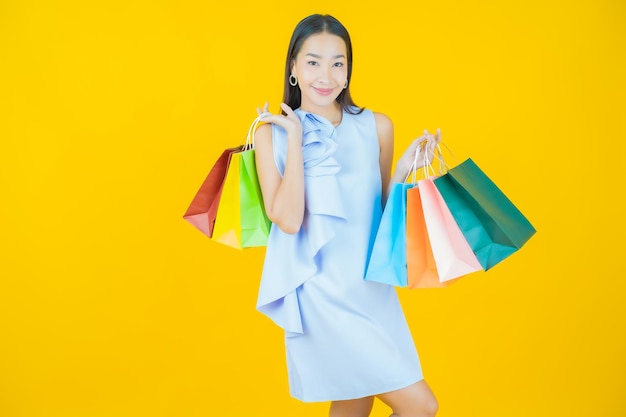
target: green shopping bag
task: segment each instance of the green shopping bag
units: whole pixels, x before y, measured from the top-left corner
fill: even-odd
[[[241,243],[242,247],[247,247],[266,246],[271,224],[271,222],[266,214],[262,195],[257,175],[254,149],[249,149],[233,155],[240,160],[239,166],[240,170],[240,206],[241,228]]]
[[[499,263],[518,250],[535,234],[536,230],[529,221],[495,184],[470,158],[459,165],[451,169],[445,174],[434,180],[436,186],[470,246],[485,271]]]
[[[238,249],[266,245],[269,234],[271,223],[266,214],[257,174],[253,141],[254,132],[260,121],[260,115],[254,121],[250,127],[246,142],[239,151],[231,153],[219,205],[217,210],[213,235],[213,240]]]

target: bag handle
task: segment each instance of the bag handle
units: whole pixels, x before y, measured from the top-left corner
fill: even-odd
[[[428,138],[427,142],[425,146],[426,148],[434,144],[432,151],[433,155],[433,161],[429,160],[428,155],[428,149],[425,149],[423,153],[423,168],[425,177],[433,176],[442,175],[448,170],[448,166],[445,161],[445,160],[441,151],[440,140],[441,133],[439,129],[437,129],[436,137],[428,133]],[[437,173],[434,166],[435,161],[437,161],[439,165],[439,169]]]
[[[245,143],[243,147],[243,151],[254,149],[254,134],[262,118],[271,114],[268,111],[257,116],[251,124],[249,128]]]
[[[417,164],[419,155],[427,145],[428,139],[427,133],[425,130],[425,135],[421,137],[423,138],[418,144],[415,152],[413,161],[409,169],[409,171],[404,181],[406,183],[411,175],[411,184],[415,185],[417,181],[417,169],[418,171]],[[426,171],[425,173],[426,177],[428,176]]]
[[[443,156],[442,146],[448,151],[456,163],[456,157],[450,149],[441,139],[441,132],[438,128],[434,136],[426,131],[427,139],[425,146],[427,147],[433,143],[435,143],[433,150],[433,159],[431,162],[428,158],[428,152],[423,152],[423,168],[425,177],[428,178],[430,173],[434,176],[439,175],[439,176],[443,175],[449,171],[450,167]],[[439,170],[435,172],[434,163],[436,160],[439,165]]]
[[[425,130],[421,140],[416,149],[413,162],[405,179],[405,183],[411,175],[413,184],[417,183],[418,159],[421,152],[422,157],[422,171],[425,179],[431,177],[429,176],[443,175],[449,168],[443,157],[440,144],[443,144],[448,150],[447,146],[440,141],[441,133],[440,129],[438,129],[434,135]],[[434,164],[435,160],[439,162],[439,168],[438,173],[435,169]],[[432,162],[429,158],[429,148],[432,148],[433,158]]]

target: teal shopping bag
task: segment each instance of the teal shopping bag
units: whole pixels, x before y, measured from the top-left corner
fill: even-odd
[[[406,252],[406,191],[415,185],[407,183],[393,183],[391,188],[374,241],[364,277],[365,280],[378,282],[400,287],[406,287],[408,283]]]
[[[266,246],[271,225],[271,222],[267,216],[259,183],[256,168],[254,149],[248,149],[234,155],[240,158],[240,205],[241,227],[241,241],[242,247],[249,247]]]
[[[534,235],[536,231],[529,221],[499,188],[494,183],[470,158],[459,165],[451,169],[445,174],[434,180],[436,186],[479,261],[485,270],[494,266],[518,250]]]

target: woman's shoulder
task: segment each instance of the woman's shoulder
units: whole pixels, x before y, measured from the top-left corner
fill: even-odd
[[[393,123],[390,117],[384,113],[378,112],[372,112],[376,125],[377,130],[380,137],[381,135],[386,136],[393,135]]]
[[[348,112],[356,116],[360,116],[364,118],[373,118],[377,125],[377,126],[386,127],[392,126],[392,122],[391,118],[384,113],[365,108],[352,107]]]
[[[271,138],[272,132],[272,124],[268,123],[266,123],[257,127],[257,128],[255,132],[255,138],[259,137],[264,138]]]
[[[255,148],[268,148],[272,146],[273,137],[272,128],[272,124],[269,123],[258,126],[253,134],[253,143]]]
[[[274,140],[282,136],[286,136],[286,131],[280,126],[276,124],[272,123],[264,123],[256,128],[254,136],[255,137],[255,141],[259,140],[269,142],[271,143]]]
[[[377,123],[378,124],[388,125],[393,124],[391,119],[387,114],[380,112],[372,111],[373,116]]]
[[[357,120],[361,120],[360,124],[368,127],[374,128],[379,139],[383,138],[383,140],[393,137],[393,123],[390,117],[384,113],[365,108],[360,108],[354,107],[348,113]]]

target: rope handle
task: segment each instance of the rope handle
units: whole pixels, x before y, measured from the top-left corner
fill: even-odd
[[[254,135],[259,124],[262,118],[272,114],[268,112],[264,112],[257,116],[251,124],[249,128],[245,143],[242,150],[247,150],[254,149]]]
[[[410,176],[413,185],[417,183],[418,159],[421,152],[422,156],[422,170],[424,178],[428,178],[432,176],[440,176],[445,174],[450,168],[443,156],[441,145],[449,152],[456,162],[456,158],[447,145],[441,141],[441,132],[439,128],[434,135],[425,130],[422,140],[418,143],[413,162],[405,179],[406,183]],[[429,160],[429,148],[432,148],[433,159]],[[439,164],[438,170],[435,169],[435,161]]]
[[[425,134],[422,138],[423,138],[418,144],[415,152],[413,161],[410,167],[407,175],[404,181],[406,183],[411,175],[411,183],[414,184],[417,182],[417,169],[418,171],[417,164],[419,155],[428,144],[429,137]],[[426,177],[428,176],[426,172]]]

